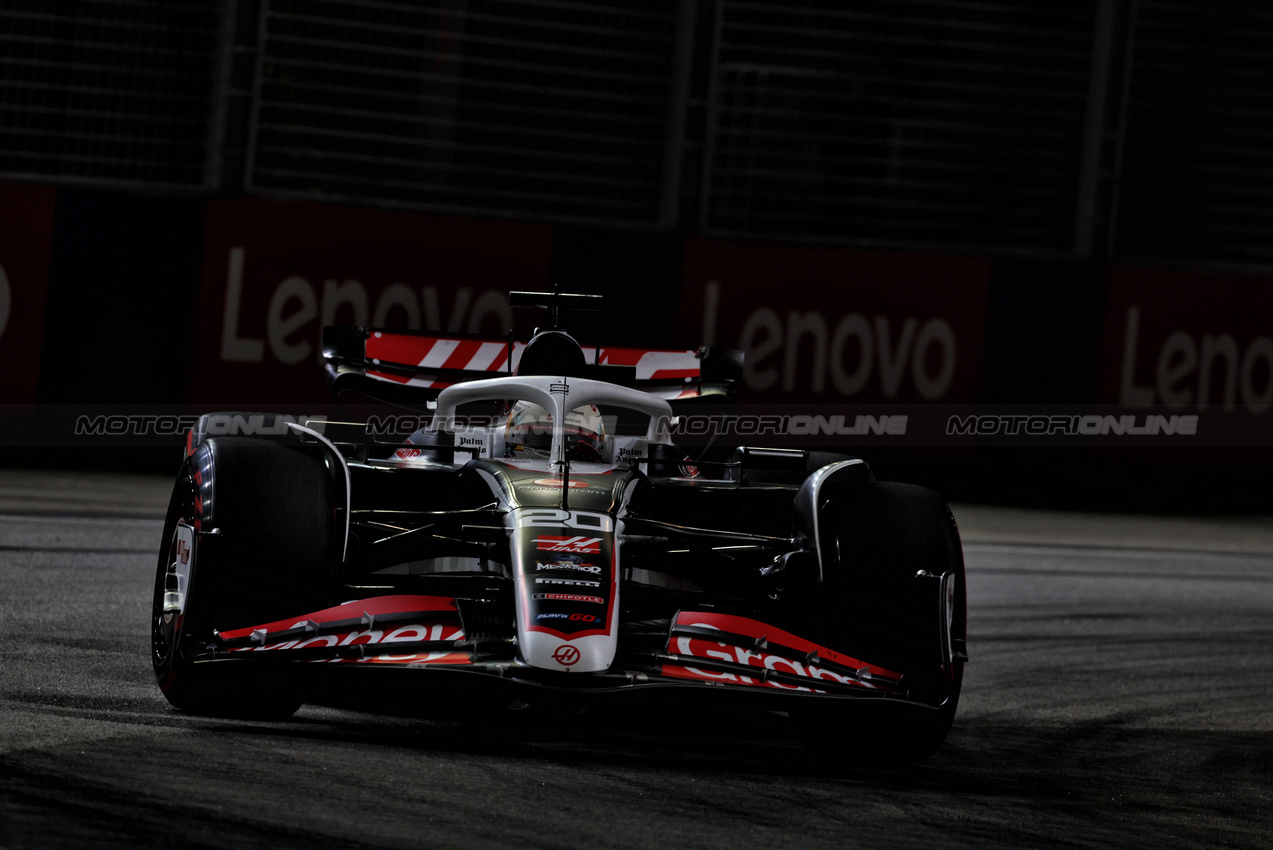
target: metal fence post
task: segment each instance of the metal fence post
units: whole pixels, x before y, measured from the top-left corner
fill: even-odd
[[[708,75],[701,168],[702,172],[698,200],[698,216],[697,229],[700,234],[707,233],[712,199],[711,185],[717,125],[719,116],[720,76],[720,47],[724,0],[714,0],[710,38],[710,59]]]
[[[230,106],[235,47],[235,25],[237,9],[237,0],[222,0],[219,4],[219,25],[216,38],[215,63],[210,102],[210,110],[204,170],[204,188],[221,189],[223,185],[227,128],[230,120]]]
[[[676,27],[675,55],[669,92],[667,139],[665,147],[662,194],[659,219],[659,226],[673,229],[679,222],[681,185],[685,139],[686,117],[690,92],[690,82],[698,14],[698,0],[685,0],[679,5]]]
[[[1138,22],[1138,0],[1127,0],[1128,5],[1125,25],[1126,36],[1116,130],[1115,149],[1112,159],[1108,208],[1108,219],[1104,233],[1107,251],[1113,251],[1117,243],[1118,220],[1124,152],[1126,147],[1127,119],[1131,96],[1132,74]]]
[[[1079,180],[1075,222],[1074,249],[1079,256],[1088,256],[1092,254],[1099,202],[1104,143],[1106,131],[1106,107],[1109,85],[1114,38],[1115,0],[1098,0],[1093,34],[1091,66]]]
[[[256,19],[255,45],[256,52],[248,113],[245,130],[245,145],[243,161],[242,188],[249,192],[257,187],[254,181],[265,64],[266,56],[270,0],[259,0],[260,5]]]

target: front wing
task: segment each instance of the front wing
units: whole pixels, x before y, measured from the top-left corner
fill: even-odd
[[[190,658],[206,672],[232,675],[252,673],[305,681],[317,687],[338,668],[457,673],[461,676],[438,676],[454,684],[480,679],[558,695],[649,692],[653,690],[768,695],[771,700],[787,697],[888,701],[939,709],[911,698],[902,674],[835,651],[752,618],[715,612],[682,610],[671,619],[664,647],[658,651],[622,652],[611,672],[596,674],[547,672],[515,661],[511,645],[495,646],[477,634],[470,638],[464,627],[464,600],[444,596],[394,595],[362,599],[281,621],[216,633],[214,640]]]

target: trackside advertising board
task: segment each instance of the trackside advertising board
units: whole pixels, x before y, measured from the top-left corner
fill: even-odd
[[[0,183],[0,361],[3,377],[0,383],[0,404],[33,404],[36,400],[56,202],[56,189],[43,186]]]
[[[1129,407],[1158,407],[1171,411],[1227,413],[1237,417],[1259,417],[1273,426],[1273,275],[1119,267],[1111,270],[1101,370],[1101,400]]]
[[[685,345],[704,343],[745,350],[743,401],[766,403],[970,403],[976,400],[980,376],[991,261],[976,257],[752,244],[693,238],[686,245],[679,339]]]
[[[236,199],[209,204],[190,400],[196,405],[318,403],[329,400],[319,364],[321,328],[330,323],[497,335],[506,335],[513,319],[506,295],[510,289],[548,289],[552,230],[543,225],[283,201]]]

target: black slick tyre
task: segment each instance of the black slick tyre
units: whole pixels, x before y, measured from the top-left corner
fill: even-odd
[[[939,748],[947,736],[956,713],[962,681],[966,641],[966,590],[962,549],[953,517],[941,497],[924,488],[898,483],[870,481],[838,494],[819,508],[822,532],[834,536],[822,549],[830,558],[825,579],[824,635],[832,648],[901,673],[913,700],[907,703],[876,700],[827,704],[816,701],[795,714],[805,741],[813,748],[859,763],[892,763],[925,759]],[[942,575],[954,574],[948,639],[944,633]]]
[[[300,689],[265,676],[251,675],[234,664],[194,661],[214,640],[213,632],[260,624],[324,607],[333,559],[332,478],[323,459],[265,439],[229,437],[206,440],[185,461],[170,498],[156,571],[151,622],[152,660],[158,686],[172,705],[192,714],[269,719],[291,716],[304,700]]]

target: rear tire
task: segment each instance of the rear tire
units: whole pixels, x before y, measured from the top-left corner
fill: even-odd
[[[157,567],[152,610],[152,661],[159,687],[172,705],[192,714],[268,719],[291,716],[303,702],[303,693],[296,687],[244,673],[237,664],[195,663],[191,658],[213,641],[213,629],[226,630],[265,623],[323,608],[333,559],[332,479],[322,459],[267,440],[231,437],[210,439],[199,445],[183,466],[169,504]]]
[[[820,511],[821,527],[835,538],[823,553],[833,553],[833,563],[827,565],[824,623],[830,645],[863,660],[900,672],[918,702],[944,702],[939,707],[847,702],[815,704],[795,715],[809,746],[857,762],[897,762],[924,759],[940,748],[951,727],[959,700],[964,664],[943,657],[943,626],[940,616],[940,575],[949,572],[955,574],[954,600],[950,636],[961,653],[966,642],[966,590],[962,549],[954,519],[944,501],[933,492],[914,485],[869,481],[837,493]],[[921,570],[933,577],[916,578]]]

